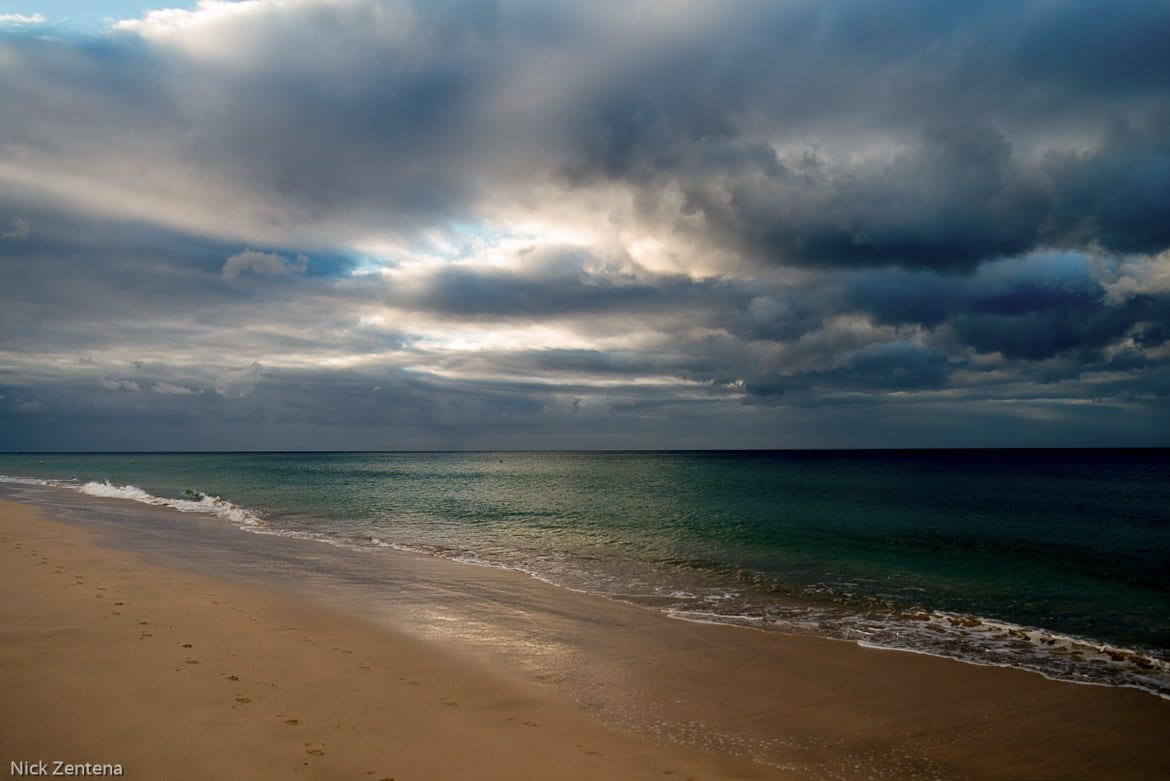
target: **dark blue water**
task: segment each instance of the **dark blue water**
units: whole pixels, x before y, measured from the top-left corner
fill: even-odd
[[[397,548],[421,551],[468,563],[513,568],[554,584],[633,602],[680,617],[819,634],[982,662],[1024,667],[1065,679],[1137,686],[1170,695],[1170,456],[1151,450],[1024,451],[204,454],[0,455],[0,473],[9,478],[47,480],[64,489],[167,504],[184,511],[214,513],[246,530],[361,548]]]

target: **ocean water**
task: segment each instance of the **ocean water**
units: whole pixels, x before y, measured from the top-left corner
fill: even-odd
[[[343,453],[0,455],[0,491],[19,492],[21,486],[46,486],[69,494],[111,497],[215,517],[247,533],[287,537],[376,555],[381,548],[415,551],[473,565],[514,569],[554,585],[633,603],[686,620],[747,625],[765,630],[817,634],[879,647],[935,654],[982,664],[1014,666],[1068,681],[1137,687],[1170,698],[1170,454],[1150,450],[972,451]]]

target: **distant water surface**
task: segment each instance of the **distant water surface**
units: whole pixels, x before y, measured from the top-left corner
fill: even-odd
[[[246,531],[370,551],[388,547],[421,552],[471,564],[510,568],[560,586],[636,603],[681,618],[831,636],[873,645],[1035,670],[1060,679],[1139,687],[1170,698],[1170,456],[1155,450],[971,451],[342,453],[0,455],[0,490],[38,484],[213,515]]]

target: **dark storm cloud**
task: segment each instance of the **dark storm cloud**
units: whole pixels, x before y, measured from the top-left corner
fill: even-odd
[[[907,342],[888,342],[867,347],[855,352],[844,365],[834,372],[839,378],[859,389],[897,389],[910,390],[941,387],[946,383],[951,366],[946,353]]]
[[[768,262],[826,266],[890,266],[967,270],[986,260],[1046,247],[1097,248],[1119,252],[1157,252],[1170,246],[1170,225],[1163,208],[1170,185],[1170,143],[1165,132],[1170,100],[1162,74],[1170,70],[1170,53],[1158,43],[1170,34],[1170,10],[1161,4],[1127,3],[1106,10],[1086,4],[935,3],[789,3],[736,17],[743,26],[726,23],[694,49],[647,61],[637,78],[628,78],[581,112],[575,160],[566,170],[571,180],[592,177],[618,179],[638,189],[677,191],[683,198],[674,219]],[[646,199],[661,217],[661,203],[647,193]],[[874,142],[891,150],[866,152]]]
[[[1164,205],[1170,197],[1170,143],[1165,130],[1170,122],[1170,104],[1161,101],[1145,126],[1136,126],[1122,118],[1111,128],[1101,149],[1089,156],[1053,155],[1047,163],[1053,181],[1052,222],[1061,228],[1067,244],[1080,243],[1097,245],[1115,252],[1156,253],[1170,245],[1170,233]]]
[[[634,163],[624,159],[633,153],[623,149],[623,175],[640,188],[677,188],[684,196],[678,224],[698,216],[696,232],[709,232],[764,262],[834,267],[895,266],[966,271],[985,261],[1044,248],[1099,248],[1114,252],[1158,252],[1170,246],[1170,225],[1163,206],[1170,194],[1170,144],[1164,136],[1165,116],[1149,129],[1116,128],[1090,153],[1050,153],[1038,162],[1024,161],[1004,134],[972,117],[960,125],[929,126],[904,140],[909,147],[888,160],[847,167],[809,151],[797,160],[781,160],[771,149],[747,148],[743,140],[728,141],[726,150],[703,152],[706,139],[688,147],[694,156],[659,170],[662,151],[652,138],[653,159]],[[606,155],[592,162],[599,171],[608,171],[614,160]],[[643,165],[654,173],[644,177],[636,175]]]
[[[1009,358],[1039,361],[1069,350],[1093,350],[1116,342],[1129,334],[1141,346],[1155,346],[1160,325],[1170,320],[1170,297],[1164,292],[1111,300],[1103,284],[1093,277],[1089,259],[1075,255],[1059,255],[985,265],[971,277],[950,277],[929,273],[891,272],[863,275],[855,279],[849,302],[882,323],[900,324],[913,323],[932,329],[949,325],[962,344],[981,352],[999,352]]]
[[[1010,358],[1037,360],[1048,358],[1067,350],[1090,350],[1108,345],[1130,331],[1139,322],[1150,317],[1163,320],[1170,315],[1170,299],[1157,301],[1127,303],[1118,307],[1093,307],[1086,304],[1034,309],[1011,314],[979,313],[963,314],[954,318],[954,328],[963,342],[983,352],[997,351]]]

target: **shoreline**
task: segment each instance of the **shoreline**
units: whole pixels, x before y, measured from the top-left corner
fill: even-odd
[[[234,775],[392,778],[559,776],[661,777],[665,771],[697,778],[1020,778],[1154,778],[1170,776],[1170,703],[1140,690],[1078,686],[1010,668],[986,667],[923,654],[878,654],[855,643],[683,621],[557,589],[515,573],[495,572],[443,562],[411,562],[450,584],[456,608],[483,589],[458,621],[410,624],[392,611],[365,621],[329,605],[331,593],[304,594],[195,572],[130,551],[104,548],[98,534],[71,521],[50,520],[46,509],[4,499],[0,504],[0,533],[5,595],[0,685],[13,696],[0,724],[0,770],[17,760],[121,761],[129,777]],[[529,617],[478,650],[466,622],[477,615],[489,624],[499,602]],[[167,709],[135,696],[134,677],[150,668],[150,696],[166,693],[174,707]],[[439,754],[419,755],[418,745],[453,729],[466,752],[445,745]],[[220,753],[194,755],[173,740],[191,735],[220,745]],[[564,658],[526,665],[524,653],[552,653]],[[276,688],[245,690],[246,672]],[[192,762],[190,775],[176,774],[175,762]],[[423,684],[422,667],[436,684],[429,691]],[[323,725],[315,740],[303,727]]]
[[[471,549],[415,540],[383,542],[381,528],[355,534],[346,529],[322,530],[313,523],[269,521],[264,511],[187,489],[182,496],[152,495],[130,482],[0,476],[0,482],[16,487],[18,495],[37,490],[76,492],[88,501],[127,500],[138,506],[166,508],[188,515],[213,516],[243,531],[325,544],[361,554],[373,547],[388,553],[429,556],[453,562],[515,572],[559,588],[655,610],[679,620],[756,628],[788,634],[842,639],[865,648],[906,651],[978,665],[1026,670],[1057,681],[1127,687],[1170,700],[1170,659],[1162,646],[1143,645],[1141,641],[1047,627],[1047,622],[1021,623],[1017,617],[1007,618],[990,604],[987,611],[928,609],[912,606],[839,605],[791,594],[777,601],[765,590],[741,589],[739,585],[671,571],[664,582],[656,580],[644,594],[639,590],[645,583],[633,582],[631,591],[611,590],[606,569],[576,568],[555,556],[531,558],[507,546],[487,547],[487,556],[473,545]],[[315,517],[329,518],[328,508],[318,507]],[[135,549],[132,538],[124,547]],[[810,626],[808,611],[816,614]],[[630,575],[619,571],[618,579]]]
[[[539,777],[552,764],[562,778],[658,778],[667,772],[700,777],[735,777],[752,768],[737,760],[678,751],[612,732],[559,704],[536,687],[429,643],[316,605],[290,594],[143,563],[131,554],[101,547],[93,534],[29,506],[0,500],[0,577],[6,597],[0,611],[0,689],[7,693],[0,714],[0,777],[11,777],[12,762],[120,765],[126,778],[352,778],[391,779]]]

